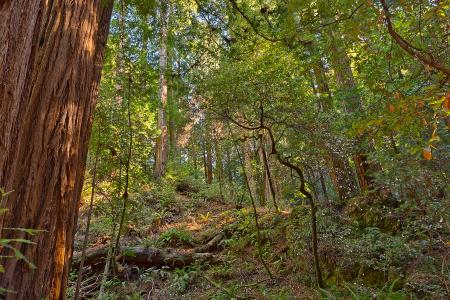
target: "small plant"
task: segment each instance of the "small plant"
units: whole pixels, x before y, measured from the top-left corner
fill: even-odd
[[[172,286],[177,292],[181,293],[185,292],[188,288],[191,282],[195,279],[198,274],[198,269],[195,267],[191,266],[189,267],[184,267],[180,269],[176,269],[175,272],[174,282],[173,282]]]
[[[168,208],[176,203],[175,197],[176,195],[176,190],[173,184],[163,179],[162,181],[148,188],[142,195],[144,202],[151,205],[157,205],[164,208]]]
[[[210,185],[205,185],[197,192],[192,194],[193,198],[208,200],[212,201],[216,201],[221,199],[220,191],[220,187],[218,183],[214,183]]]
[[[226,287],[214,282],[210,280],[207,280],[217,288],[219,289],[218,292],[211,297],[211,300],[221,300],[238,299],[243,298],[238,296],[239,286],[235,284],[231,284],[231,285]]]
[[[159,245],[158,246],[158,241],[153,239],[147,238],[143,238],[141,243],[143,247],[147,248],[158,247]]]
[[[209,221],[212,216],[211,212],[207,212],[206,214],[201,214],[200,212],[200,216],[201,222],[206,223]]]
[[[164,232],[160,235],[158,239],[158,243],[161,247],[171,245],[171,246],[192,245],[192,236],[190,232],[185,230],[186,229],[178,228],[170,228],[170,229]]]
[[[9,239],[0,237],[0,249],[8,249],[12,251],[13,255],[5,257],[8,258],[22,260],[27,264],[29,268],[34,269],[37,267],[25,257],[13,244],[36,244],[28,239],[18,238],[13,238]],[[3,228],[3,230],[14,231],[19,231],[24,232],[32,236],[38,232],[38,230],[19,228]],[[0,187],[0,200],[10,194],[12,192],[6,192]],[[0,295],[6,295],[4,294],[15,292],[0,287]],[[0,208],[0,215],[4,214],[9,210],[4,208]],[[0,274],[5,272],[4,266],[0,264]]]
[[[233,272],[232,266],[228,262],[224,262],[224,263],[213,266],[210,270],[210,271],[212,275],[213,276],[217,278],[229,278],[232,276]]]
[[[260,287],[261,294],[266,298],[263,299],[274,300],[285,300],[294,299],[294,298],[291,293],[287,290],[283,288],[279,290],[267,291],[265,291],[265,289],[262,289],[262,291]]]

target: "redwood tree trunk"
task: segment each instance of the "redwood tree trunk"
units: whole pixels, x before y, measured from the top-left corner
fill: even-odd
[[[345,154],[334,150],[340,148],[338,140],[331,139],[322,144],[326,154],[326,159],[329,165],[329,174],[332,180],[334,186],[341,200],[347,199],[355,194],[356,190],[356,182],[354,181],[352,169]],[[320,106],[324,111],[328,111],[331,107],[332,103],[331,99],[331,95],[323,63],[320,59],[313,65],[313,71],[317,86],[317,95],[319,100]],[[326,130],[330,130],[327,124],[323,124]]]
[[[84,170],[92,119],[92,112],[95,105],[105,44],[107,37],[112,8],[112,1],[96,0],[58,0],[52,1],[34,0],[0,1],[0,107],[0,186],[13,193],[2,199],[1,206],[7,208],[8,212],[2,216],[0,226],[2,238],[31,238],[37,245],[15,245],[37,268],[31,270],[25,262],[10,258],[3,258],[0,263],[5,267],[5,272],[0,274],[0,287],[17,292],[7,295],[5,299],[62,299],[68,273],[78,206],[81,192]],[[25,232],[6,230],[13,227],[45,230],[32,237],[26,236]],[[9,251],[2,249],[0,255],[12,255]]]
[[[160,43],[159,62],[160,66],[159,83],[159,100],[157,128],[161,131],[160,136],[156,139],[155,160],[154,177],[157,178],[164,176],[168,157],[168,130],[166,117],[167,101],[167,91],[168,89],[166,76],[168,55],[167,53],[168,33],[168,18],[169,14],[168,5],[165,1],[161,0],[160,3]]]
[[[339,46],[339,41],[335,39],[333,33],[329,30],[329,35],[331,42],[331,59],[334,70],[335,70],[336,80],[338,87],[344,96],[343,104],[346,111],[350,113],[356,113],[362,109],[361,99],[358,93],[356,83],[351,66],[351,62],[344,48]],[[373,188],[374,182],[369,173],[378,169],[376,165],[369,162],[367,155],[358,148],[353,158],[360,188],[363,191]],[[361,141],[359,136],[355,143],[357,147],[361,147]]]
[[[211,138],[209,132],[208,132],[206,136],[205,148],[206,160],[206,178],[207,184],[212,184],[213,180],[213,164]]]

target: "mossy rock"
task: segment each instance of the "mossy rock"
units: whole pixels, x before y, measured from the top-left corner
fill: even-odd
[[[360,265],[355,263],[356,264],[350,264],[345,266],[337,267],[333,269],[329,268],[324,268],[324,276],[327,286],[330,286],[339,285],[339,283],[343,281],[346,282],[351,282],[357,279],[360,269]]]
[[[362,268],[364,269],[360,270],[359,276],[364,285],[369,286],[376,287],[385,285],[384,284],[388,278],[387,273],[377,270],[370,268]]]

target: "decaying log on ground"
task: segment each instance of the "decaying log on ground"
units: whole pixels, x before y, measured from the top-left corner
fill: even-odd
[[[141,267],[163,267],[178,268],[192,264],[195,262],[203,262],[207,261],[212,262],[215,258],[214,254],[210,253],[197,252],[189,253],[167,249],[150,248],[140,247],[121,247],[119,256],[116,260],[119,262],[123,262]],[[87,249],[85,263],[86,266],[91,265],[103,264],[108,252],[109,246],[104,244],[103,246]],[[72,269],[77,269],[79,266],[81,258],[81,253],[75,253],[72,262]]]
[[[219,243],[226,237],[225,234],[226,233],[221,232],[214,236],[209,242],[204,245],[199,246],[194,249],[194,252],[201,252],[199,253],[207,252],[215,250],[219,247]]]

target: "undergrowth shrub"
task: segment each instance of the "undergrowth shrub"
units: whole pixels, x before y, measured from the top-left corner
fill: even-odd
[[[161,247],[168,246],[173,246],[192,245],[192,241],[193,239],[192,234],[188,231],[182,228],[171,228],[161,233],[161,234],[158,238],[158,243]]]
[[[202,185],[200,189],[196,192],[191,194],[192,197],[197,199],[201,199],[209,201],[219,201],[221,200],[220,187],[218,183],[213,183],[209,185],[207,184]]]
[[[199,268],[196,266],[186,266],[188,267],[178,268],[180,269],[175,269],[174,274],[173,282],[171,285],[171,289],[173,289],[177,294],[184,293],[188,289],[190,285],[198,276],[199,272]]]
[[[176,191],[175,187],[173,183],[165,179],[162,179],[156,183],[153,183],[145,186],[139,194],[140,200],[148,205],[166,208],[176,204]]]
[[[319,242],[319,256],[322,262],[324,279],[329,286],[335,285],[342,286],[349,283],[355,284],[352,294],[358,295],[359,299],[369,299],[378,291],[380,299],[405,299],[406,295],[412,294],[418,299],[440,299],[438,295],[445,295],[444,283],[446,279],[441,274],[442,260],[436,258],[436,252],[445,252],[445,243],[437,237],[442,228],[431,216],[423,216],[419,219],[416,214],[409,215],[403,206],[394,207],[368,201],[358,203],[362,214],[371,209],[377,209],[381,216],[394,214],[403,215],[401,226],[389,231],[387,227],[382,229],[376,226],[368,226],[358,221],[360,216],[348,214],[348,210],[339,211],[335,208],[322,205],[319,209],[317,215]],[[313,284],[313,278],[307,274],[313,274],[310,220],[310,211],[308,207],[300,205],[293,209],[286,234],[289,246],[288,255],[295,264],[295,270],[304,276],[300,279],[307,284]],[[385,296],[387,287],[391,287],[392,292]],[[383,219],[376,221],[385,224]]]

